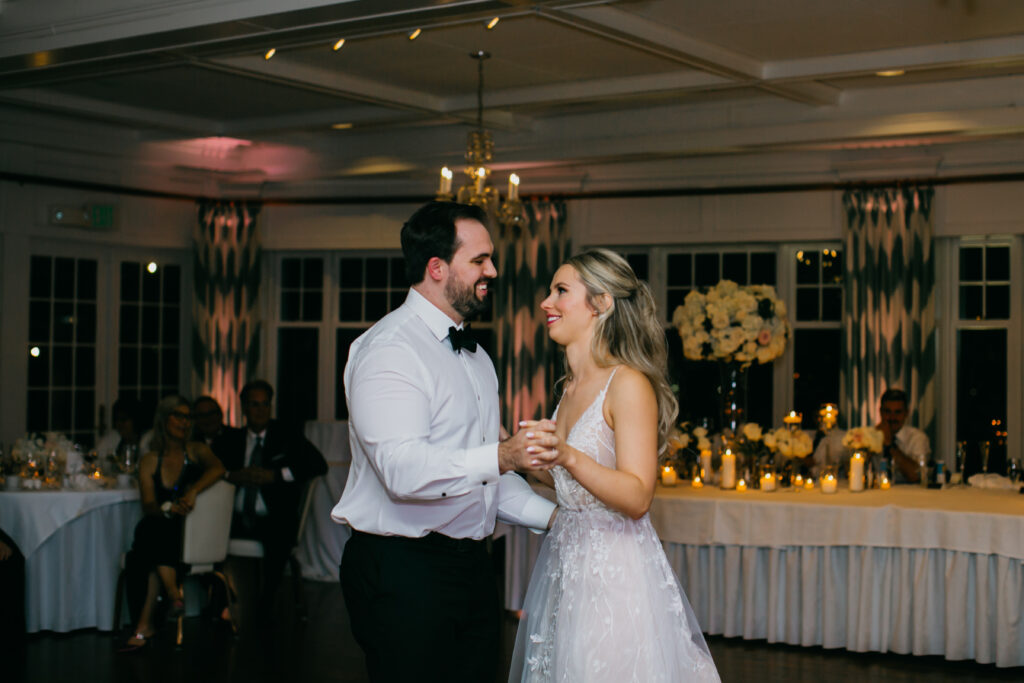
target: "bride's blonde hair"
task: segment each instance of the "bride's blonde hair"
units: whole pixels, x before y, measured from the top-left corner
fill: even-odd
[[[591,350],[593,357],[599,366],[604,367],[619,363],[629,366],[641,372],[647,377],[655,391],[659,413],[659,453],[665,448],[669,431],[673,427],[678,411],[678,403],[666,379],[667,351],[664,333],[658,319],[655,303],[648,285],[637,278],[629,264],[621,255],[606,249],[592,249],[571,257],[565,262],[576,271],[586,290],[588,303],[598,314]],[[610,303],[606,306],[602,298],[604,294],[610,295]],[[571,379],[571,371],[566,363],[566,379]]]

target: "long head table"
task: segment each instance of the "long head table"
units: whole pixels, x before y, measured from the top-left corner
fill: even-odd
[[[677,487],[658,486],[650,514],[671,563],[705,632],[798,645],[940,656],[1024,667],[1024,496],[1015,492],[961,488],[932,490],[910,485],[855,493],[842,489],[831,495],[818,490],[726,491],[709,486],[697,490],[684,481]],[[495,536],[506,535],[506,608],[519,610],[541,538],[524,529],[499,526]],[[540,493],[553,497],[551,490],[535,486]]]

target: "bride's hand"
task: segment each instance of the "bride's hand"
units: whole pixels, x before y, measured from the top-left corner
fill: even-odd
[[[498,446],[499,471],[503,473],[512,470],[528,471],[533,470],[545,470],[553,466],[552,461],[558,456],[555,447],[559,441],[554,432],[554,423],[548,419],[540,421],[531,421],[520,423],[520,429],[511,437],[500,442]]]

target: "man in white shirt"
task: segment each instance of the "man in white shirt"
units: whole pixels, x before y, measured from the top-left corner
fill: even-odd
[[[477,207],[434,201],[418,210],[402,228],[401,241],[411,288],[405,303],[352,343],[344,377],[348,405],[352,464],[346,488],[331,517],[353,528],[341,562],[341,583],[355,636],[364,651],[371,681],[493,681],[498,659],[500,616],[496,583],[484,539],[492,533],[496,519],[540,529],[549,527],[555,506],[533,492],[513,470],[547,468],[557,437],[544,431],[538,447],[527,447],[525,430],[501,442],[497,378],[491,359],[468,338],[462,322],[485,308],[490,282],[497,276],[484,212]],[[554,428],[547,420],[534,432]]]
[[[931,452],[929,439],[923,431],[905,423],[908,416],[908,400],[905,391],[891,388],[885,391],[880,398],[880,413],[881,421],[878,427],[883,433],[883,455],[888,456],[893,464],[893,479],[894,483],[919,482],[921,463],[926,461]]]

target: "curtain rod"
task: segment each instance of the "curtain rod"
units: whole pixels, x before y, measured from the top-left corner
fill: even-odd
[[[558,199],[610,199],[774,193],[847,190],[922,185],[940,186],[1024,181],[1024,173],[966,175],[940,178],[926,177],[879,180],[783,184],[651,189],[537,193],[523,198]],[[434,195],[396,195],[345,197],[262,197],[216,197],[169,192],[116,185],[0,171],[0,179],[20,184],[27,184],[103,192],[142,197],[197,202],[203,201],[252,202],[264,205],[349,205],[372,204],[419,204],[432,200]]]

